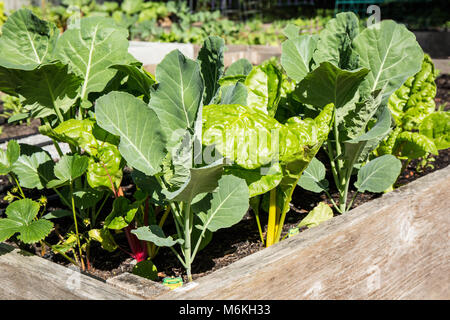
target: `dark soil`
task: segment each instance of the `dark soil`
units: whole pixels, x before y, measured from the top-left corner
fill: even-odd
[[[239,223],[228,229],[222,229],[215,232],[211,243],[203,250],[199,252],[193,265],[193,279],[198,278],[224,267],[244,257],[263,249],[254,214],[250,210]],[[98,244],[94,242],[91,247],[91,268],[90,272],[93,276],[106,279],[124,272],[131,272],[134,266],[133,260],[128,254],[121,250],[110,253],[100,248]],[[296,226],[317,203],[324,201],[331,206],[330,202],[325,196],[296,188],[291,205],[291,210],[287,215],[283,231],[283,237],[289,229]],[[401,175],[398,181],[398,185],[403,185],[429,173],[447,166],[450,162],[450,149],[440,151],[438,156],[434,156],[434,161],[429,161],[427,166],[420,166],[418,160],[412,161]],[[183,276],[186,281],[184,269],[173,254],[170,249],[162,247],[153,261],[158,268],[160,277],[171,276]],[[450,109],[450,75],[443,75],[437,79],[438,91],[436,98],[437,105],[447,102],[446,110]],[[11,186],[6,177],[0,176],[0,217],[7,203],[2,199]],[[353,208],[382,195],[380,194],[364,193],[356,195]],[[65,260],[47,249],[43,257],[56,262],[67,265]],[[121,248],[128,250],[128,246],[124,233],[115,234],[115,239]],[[61,232],[70,227],[71,219],[67,218],[58,220],[57,230]],[[131,196],[135,189],[128,176],[124,182],[125,196]],[[62,207],[58,199],[49,194],[49,204],[47,208],[51,210]],[[169,219],[164,227],[168,234],[174,231],[173,221]],[[25,249],[37,254],[41,253],[40,245],[34,245]],[[41,192],[32,192],[28,195],[37,200],[41,196]],[[261,224],[266,227],[267,221],[267,215],[261,214]],[[330,193],[336,202],[338,197],[336,190],[331,189]],[[110,212],[111,203],[108,203],[104,209],[105,215]],[[48,240],[52,244],[57,241],[57,236],[53,232],[53,237]],[[318,159],[324,159],[325,155],[319,152]],[[354,190],[349,193],[349,199],[353,196]],[[333,181],[329,175],[329,181]],[[330,183],[330,188],[334,184]]]

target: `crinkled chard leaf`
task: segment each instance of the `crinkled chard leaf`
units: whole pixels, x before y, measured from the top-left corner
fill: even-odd
[[[425,136],[432,140],[436,146],[437,149],[440,150],[445,149],[450,147],[450,112],[439,111],[441,112],[436,112],[426,117],[422,122],[419,128],[420,134]]]
[[[437,156],[438,150],[434,142],[426,136],[416,132],[403,131],[396,137],[394,145],[392,149],[392,154],[396,156],[401,159],[415,159],[426,156],[427,153],[431,153]]]
[[[10,204],[6,209],[6,214],[7,218],[0,219],[0,243],[17,233],[19,233],[18,238],[23,242],[28,244],[37,242],[45,238],[51,231],[53,227],[53,223],[45,219],[35,219],[39,211],[39,204],[29,199],[21,199]]]
[[[267,61],[261,65],[254,67],[245,80],[245,85],[248,91],[247,104],[249,107],[258,109],[268,114],[272,117],[275,115],[281,95],[282,73],[275,64],[270,61]]]
[[[90,187],[95,189],[98,188],[102,188],[109,189],[113,191],[117,191],[121,183],[123,175],[123,169],[125,164],[121,155],[116,146],[112,145],[106,145],[103,147],[98,149],[97,155],[89,157],[89,162],[87,170],[87,180]]]
[[[436,94],[436,86],[435,82],[436,72],[434,65],[430,57],[425,53],[421,69],[418,73],[411,77],[396,91],[389,97],[388,106],[397,125],[408,131],[417,130],[424,119],[426,117],[435,111],[435,105],[434,98]]]

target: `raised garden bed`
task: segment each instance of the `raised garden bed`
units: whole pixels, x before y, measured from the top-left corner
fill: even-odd
[[[446,201],[450,196],[450,166],[416,180],[405,186],[380,198],[370,201],[343,215],[242,259],[208,275],[197,279],[190,284],[170,292],[157,283],[127,273],[107,280],[115,289],[98,280],[81,275],[81,282],[77,290],[69,290],[73,286],[74,271],[33,255],[24,254],[5,245],[0,245],[0,299],[76,299],[80,298],[105,299],[203,299],[450,299],[449,281],[450,267],[448,263],[448,234],[450,230],[450,219]]]

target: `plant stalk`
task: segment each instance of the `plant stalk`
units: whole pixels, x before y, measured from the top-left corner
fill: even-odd
[[[75,228],[76,234],[77,244],[79,248],[80,259],[81,263],[82,270],[85,271],[85,267],[83,259],[81,244],[79,234],[77,220],[76,212],[75,207],[74,195],[73,188],[73,183],[71,180],[70,185],[71,199],[72,205],[72,209],[74,221]]]
[[[267,232],[266,247],[268,247],[274,244],[274,240],[276,229],[276,217],[277,213],[276,202],[276,188],[270,190],[270,197],[269,212]]]

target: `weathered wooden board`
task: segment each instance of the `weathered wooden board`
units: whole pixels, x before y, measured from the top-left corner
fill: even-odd
[[[0,243],[0,300],[19,300],[17,299],[38,300],[46,299],[55,300],[71,300],[88,299],[105,300],[140,299],[140,298],[127,293],[101,281],[92,278],[70,269],[41,258]]]
[[[450,166],[419,179],[408,185],[365,204],[345,214],[241,260],[185,286],[160,296],[159,299],[450,299],[450,248],[449,244],[450,226]]]

